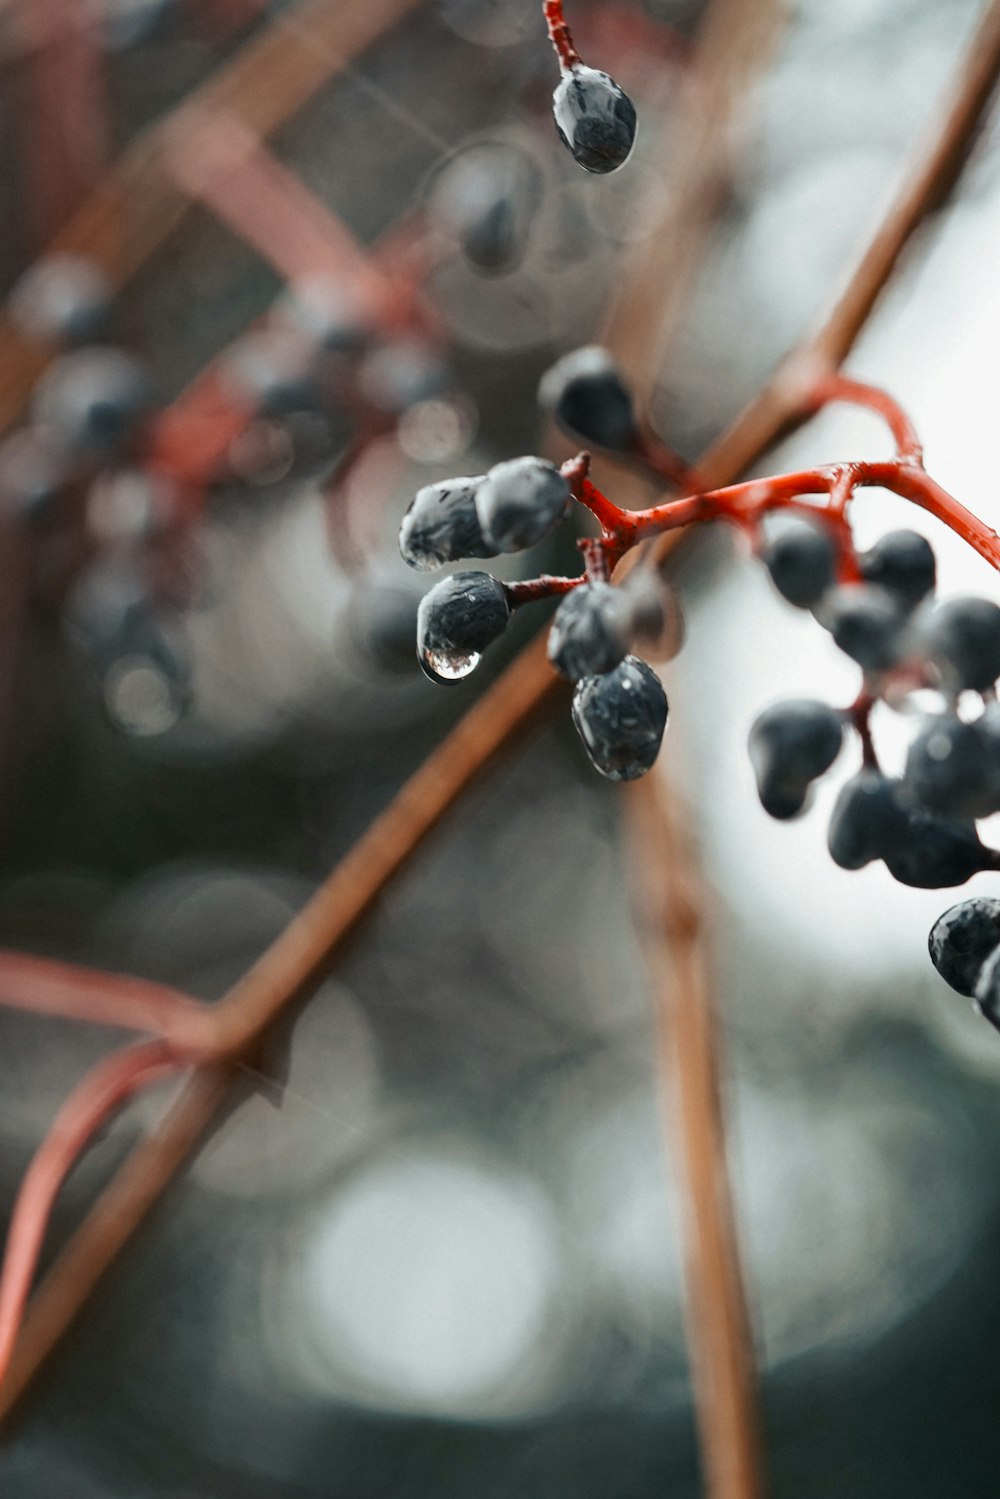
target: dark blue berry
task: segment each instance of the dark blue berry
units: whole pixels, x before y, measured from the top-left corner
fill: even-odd
[[[453,373],[437,350],[419,339],[401,338],[380,345],[366,354],[358,370],[358,385],[367,401],[377,409],[391,416],[398,416],[415,404],[444,395],[453,385]]]
[[[944,888],[963,884],[975,873],[989,866],[990,855],[981,843],[972,823],[947,819],[917,807],[909,807],[896,840],[883,856],[886,866],[895,879],[901,883],[915,888]]]
[[[884,589],[867,584],[839,586],[825,595],[817,612],[817,619],[830,630],[837,646],[860,665],[865,672],[886,671],[898,663],[909,645],[905,617],[891,594]]]
[[[887,590],[906,613],[911,611],[935,588],[936,566],[934,552],[924,535],[908,529],[899,529],[886,534],[868,551],[859,557],[860,569],[865,580]]]
[[[939,715],[927,722],[913,741],[908,752],[904,781],[908,790],[922,805],[930,810],[961,818],[978,818],[987,816],[1000,807],[1000,766],[995,748],[978,722],[966,723],[951,715]]]
[[[421,667],[433,681],[451,684],[467,676],[476,668],[486,647],[502,634],[510,618],[510,606],[504,586],[493,575],[477,571],[462,571],[442,580],[420,602],[417,621],[417,654]]]
[[[341,285],[327,278],[307,277],[290,284],[276,305],[275,318],[311,345],[331,354],[357,354],[370,340],[373,332],[371,318],[359,304],[357,298]]]
[[[610,779],[620,781],[636,779],[647,773],[656,760],[668,717],[667,698],[659,679],[648,665],[634,656],[627,656],[612,672],[580,680],[574,694],[572,708],[573,721],[590,759],[598,771]]]
[[[313,349],[307,341],[291,330],[276,326],[246,334],[238,340],[227,356],[227,366],[231,376],[243,394],[251,400],[262,414],[276,416],[320,407],[324,399],[317,378]]]
[[[779,703],[764,711],[753,723],[749,738],[749,753],[762,806],[776,819],[791,819],[804,809],[811,783],[832,765],[840,750],[843,734],[843,717],[827,704],[817,700],[803,699]]]
[[[532,546],[544,537],[565,516],[571,497],[569,485],[554,465],[540,458],[524,457],[500,463],[489,470],[476,492],[476,506],[483,535],[498,552],[513,552]]]
[[[399,549],[404,560],[416,570],[431,571],[447,562],[471,558],[495,556],[498,550],[484,539],[474,498],[484,476],[457,478],[425,486],[418,491],[402,520],[399,536]]]
[[[111,347],[92,346],[65,354],[52,363],[35,388],[31,409],[33,420],[69,456],[88,459],[109,456],[128,447],[152,405],[152,389],[143,365],[122,351]]]
[[[946,684],[953,689],[972,689],[981,692],[993,686],[1000,674],[1000,608],[984,598],[969,597],[950,600],[935,609],[924,627],[923,638],[929,653],[939,668]]]
[[[554,616],[548,638],[548,659],[562,675],[574,681],[586,676],[596,676],[610,671],[621,662],[628,650],[631,620],[629,601],[621,590],[603,582],[581,584],[564,597]]]
[[[834,862],[844,869],[858,870],[876,859],[883,858],[906,828],[906,811],[901,802],[899,785],[873,768],[866,767],[842,786],[833,810],[828,832],[828,847]]]
[[[1000,946],[997,946],[986,958],[979,973],[974,990],[976,1006],[982,1015],[1000,1029]]]
[[[624,451],[633,446],[636,427],[632,397],[617,367],[607,352],[598,346],[589,346],[569,353],[559,360],[546,372],[539,385],[538,398],[542,409],[550,413],[564,430],[586,442],[615,451]]]
[[[591,173],[605,174],[620,168],[631,154],[636,132],[636,113],[631,101],[621,88],[607,74],[578,63],[562,77],[553,95],[554,118],[559,135],[578,163]]]
[[[809,608],[817,604],[825,592],[832,586],[835,577],[836,549],[828,529],[819,521],[812,521],[803,516],[781,516],[775,521],[771,529],[773,533],[760,554],[778,592],[790,603],[799,608]]]
[[[931,960],[941,977],[959,993],[972,998],[985,962],[1000,945],[1000,899],[977,897],[952,906],[941,915],[930,931],[928,943]]]

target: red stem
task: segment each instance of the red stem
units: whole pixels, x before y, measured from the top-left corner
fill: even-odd
[[[563,0],[543,0],[543,14],[547,25],[549,37],[557,56],[561,72],[565,75],[581,64],[582,60],[576,50],[563,10]]]
[[[136,1044],[103,1059],[83,1079],[64,1104],[28,1168],[17,1195],[0,1272],[0,1382],[5,1375],[15,1343],[54,1201],[73,1165],[101,1126],[135,1092],[178,1070],[182,1063],[172,1046],[163,1040]]]

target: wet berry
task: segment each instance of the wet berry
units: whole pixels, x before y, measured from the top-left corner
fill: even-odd
[[[625,451],[633,445],[635,434],[635,417],[631,394],[610,355],[600,346],[589,346],[571,352],[559,360],[546,372],[539,385],[538,398],[542,409],[550,413],[563,430],[592,444],[616,451]]]
[[[923,630],[923,641],[947,685],[958,690],[965,688],[982,691],[992,686],[1000,675],[1000,607],[983,598],[970,597],[950,600],[934,609]]]
[[[502,634],[510,618],[510,606],[504,586],[492,575],[478,571],[462,571],[442,580],[420,602],[417,621],[417,655],[421,666],[431,680],[442,683],[456,682],[467,676],[476,668],[486,647]]]
[[[828,846],[833,861],[845,870],[857,870],[884,856],[891,849],[896,838],[905,832],[907,817],[901,801],[899,785],[873,768],[866,767],[844,784],[835,803],[828,831]]]
[[[540,458],[524,457],[500,463],[489,470],[476,492],[476,506],[483,535],[498,552],[513,552],[532,546],[544,537],[565,516],[571,497],[568,483],[555,466]]]
[[[572,704],[573,721],[590,759],[598,771],[610,779],[620,781],[636,779],[647,773],[656,760],[668,717],[667,698],[659,679],[648,665],[634,656],[627,656],[614,670],[602,675],[583,678],[577,685]]]
[[[425,486],[418,491],[404,516],[399,532],[399,549],[404,560],[416,570],[431,571],[449,562],[470,558],[496,556],[497,549],[484,539],[474,498],[484,476],[456,478]]]
[[[975,986],[974,995],[978,1010],[995,1025],[1000,1025],[1000,946],[997,946],[986,958],[979,973]]]
[[[530,230],[542,196],[541,174],[533,159],[524,151],[503,142],[477,142],[458,152],[438,170],[430,194],[431,211],[444,228],[456,238],[466,258],[477,269],[490,275],[514,269],[525,253]]]
[[[631,620],[629,602],[621,590],[603,582],[581,584],[563,598],[554,616],[548,638],[548,659],[560,674],[573,680],[609,672],[621,662],[628,650]]]
[[[936,566],[934,553],[928,541],[920,533],[906,529],[898,529],[883,535],[870,550],[859,557],[860,569],[865,580],[886,589],[906,613],[911,611],[935,588]]]
[[[840,586],[825,595],[817,612],[817,619],[830,630],[837,646],[868,672],[885,671],[896,665],[908,647],[905,617],[892,596],[884,589],[866,584]]]
[[[564,74],[553,95],[553,111],[558,134],[578,163],[591,173],[606,174],[619,168],[627,161],[634,143],[636,128],[636,113],[631,101],[621,88],[607,74],[577,63]]]
[[[829,769],[840,750],[843,734],[843,719],[832,707],[818,700],[802,699],[779,703],[764,711],[754,722],[749,737],[749,753],[762,806],[776,819],[791,819],[804,809],[812,781]]]
[[[973,819],[988,816],[1000,806],[1000,767],[994,746],[978,722],[966,723],[951,715],[939,715],[926,723],[911,744],[908,754],[904,779],[907,789],[926,808],[949,815]]]
[[[974,994],[984,963],[1000,945],[1000,899],[977,897],[952,906],[941,915],[930,931],[928,943],[931,960],[941,977],[958,992],[970,997]]]
[[[836,549],[828,529],[819,521],[812,521],[803,516],[783,516],[775,519],[770,528],[770,535],[760,555],[778,592],[790,603],[799,608],[808,608],[816,605],[835,580]]]

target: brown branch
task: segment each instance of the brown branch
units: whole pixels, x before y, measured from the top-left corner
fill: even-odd
[[[294,117],[324,85],[346,68],[392,26],[417,7],[421,0],[365,0],[364,4],[331,5],[330,0],[305,0],[285,17],[278,16],[185,101],[135,141],[50,244],[49,251],[80,253],[100,265],[118,288],[130,279],[182,223],[192,202],[173,180],[165,159],[188,122],[196,129],[204,119],[204,110],[230,111],[254,136],[265,139]],[[0,313],[0,432],[9,427],[22,412],[33,385],[49,359],[52,351],[22,335],[8,315]]]
[[[326,973],[341,945],[461,793],[557,691],[540,640],[531,644],[425,763],[277,941],[219,1007],[220,1035],[239,1045],[249,1044]],[[223,1105],[234,1071],[222,1063],[198,1070],[156,1132],[138,1146],[96,1202],[32,1299],[10,1373],[0,1394],[0,1417],[4,1419],[87,1301],[96,1284],[165,1189]],[[912,181],[921,184],[919,198],[910,192],[894,208],[874,243],[897,248],[876,258],[868,251],[856,273],[866,295],[842,300],[826,328],[858,331],[859,308],[871,306],[910,234],[953,183],[1000,69],[1000,0],[993,0],[962,67],[961,84],[930,153],[919,160]],[[759,456],[802,411],[802,393],[785,375],[752,404],[700,465],[716,485],[736,475]],[[808,342],[810,353],[842,347],[829,336]]]

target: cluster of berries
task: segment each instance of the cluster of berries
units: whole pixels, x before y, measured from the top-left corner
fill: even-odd
[[[998,867],[998,856],[981,844],[974,821],[1000,810],[1000,721],[993,687],[1000,672],[1000,608],[984,598],[961,598],[934,605],[935,559],[928,541],[915,531],[889,532],[868,552],[855,556],[859,581],[837,583],[837,538],[817,520],[795,515],[761,546],[762,558],[780,595],[797,607],[810,610],[840,648],[862,668],[865,686],[857,702],[844,712],[813,699],[782,702],[766,710],[752,726],[749,749],[762,804],[774,818],[793,818],[805,808],[812,784],[832,766],[840,752],[845,725],[853,723],[860,733],[864,754],[862,769],[843,786],[833,811],[828,838],[832,858],[844,869],[858,869],[879,858],[900,883],[926,888],[955,886],[981,870]],[[919,688],[934,688],[940,696],[940,711],[926,716],[909,747],[902,778],[892,779],[881,772],[867,723],[873,703],[879,699],[900,707]],[[968,719],[964,694],[977,695],[979,716]]]

